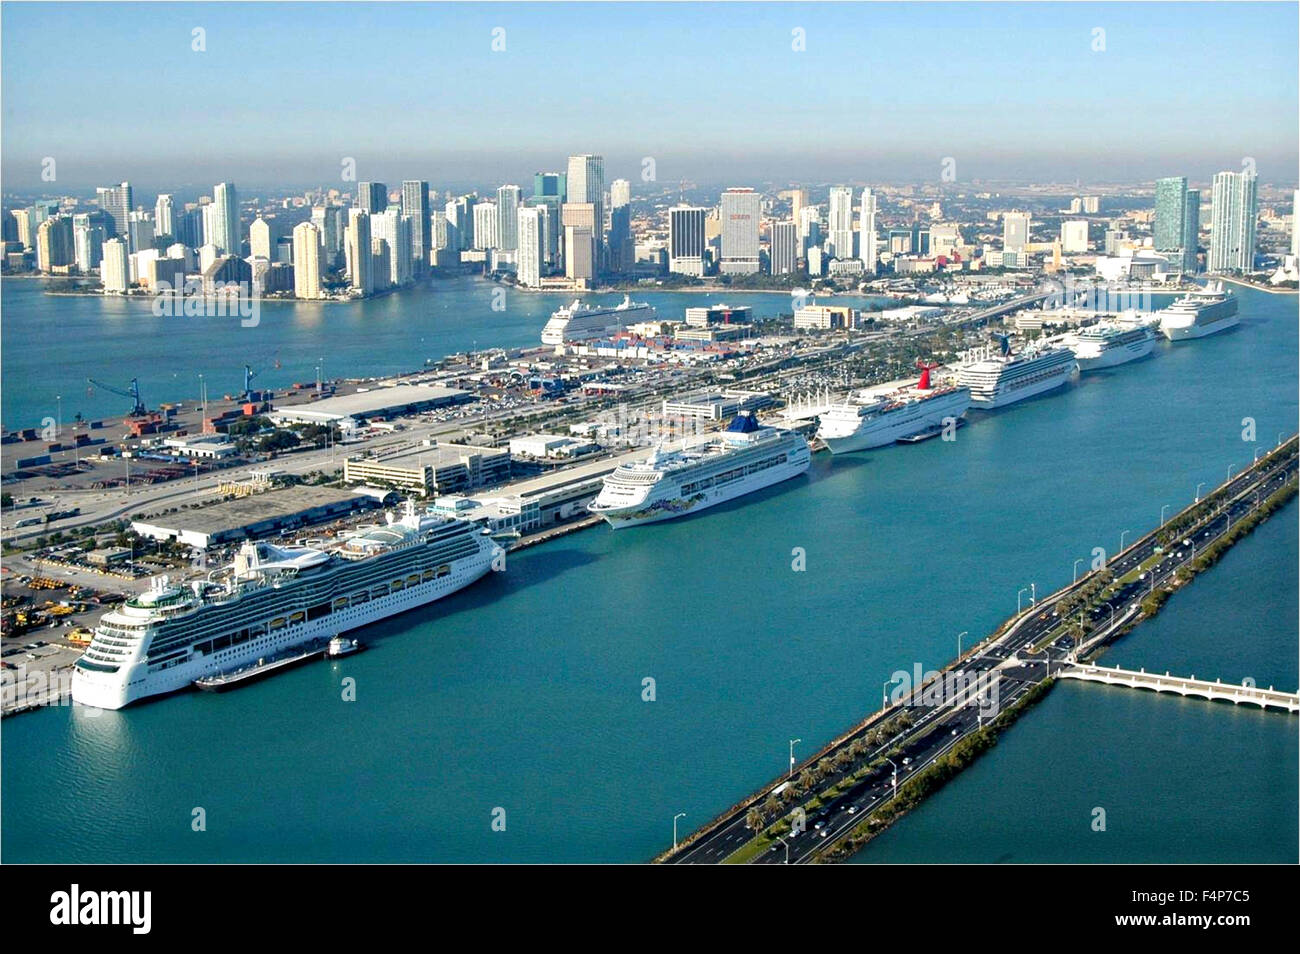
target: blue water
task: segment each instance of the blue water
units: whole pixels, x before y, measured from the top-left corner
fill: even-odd
[[[985,633],[1016,608],[1017,589],[1034,581],[1042,593],[1069,581],[1074,559],[1157,524],[1162,503],[1187,504],[1199,480],[1215,483],[1250,460],[1255,446],[1242,441],[1242,417],[1252,416],[1266,444],[1297,424],[1296,299],[1243,291],[1240,329],[1179,347],[1163,345],[1151,360],[1087,377],[1061,392],[976,418],[957,439],[816,461],[808,476],[696,516],[623,531],[589,530],[513,556],[508,570],[449,600],[383,623],[365,634],[375,647],[340,666],[312,665],[223,696],[184,695],[114,713],[49,710],[4,721],[3,818],[7,861],[293,860],[638,861],[669,843],[674,812],[686,811],[685,825],[699,825],[784,768],[789,738],[806,753],[873,709],[892,671],[951,659],[959,630]],[[1119,696],[1118,707],[1172,703],[1167,727],[1186,736],[1193,766],[1222,760],[1222,742],[1191,719],[1222,727],[1222,713],[1200,702]],[[1088,732],[1056,734],[1066,751],[1033,772],[996,776],[998,799],[1021,806],[1030,780],[1095,749]],[[1295,784],[1295,748],[1288,759],[1252,759],[1254,799]],[[1147,739],[1120,735],[1095,772],[1122,780],[1147,753]],[[1260,838],[1230,818],[1219,836],[1245,855]],[[1173,800],[1168,823],[1181,824],[1201,807]],[[340,673],[357,678],[358,701],[340,701]],[[1030,850],[1031,835],[1007,832],[1009,849]],[[189,828],[194,807],[207,809],[207,832]],[[1076,689],[1068,686],[1048,699],[1045,718]],[[506,832],[490,830],[495,807],[506,809]],[[645,677],[656,679],[656,702],[641,701]],[[807,572],[790,569],[795,547],[806,552]],[[1124,720],[1109,703],[1095,718]],[[1265,713],[1264,734],[1286,721]],[[1265,591],[1254,610],[1284,597]],[[1281,564],[1296,576],[1295,550]]]
[[[56,395],[61,395],[64,421],[81,411],[87,419],[124,414],[124,399],[86,384],[89,376],[121,388],[137,376],[146,405],[195,398],[202,373],[211,395],[242,391],[244,363],[258,372],[257,387],[272,388],[316,379],[316,367],[323,362],[326,377],[375,376],[415,370],[427,359],[478,348],[540,346],[539,333],[552,312],[572,300],[572,295],[517,291],[480,278],[460,278],[423,284],[378,298],[356,303],[263,302],[256,326],[244,327],[238,317],[155,317],[147,300],[44,294],[42,281],[10,279],[0,284],[4,317],[2,367],[4,382],[3,422],[7,427],[30,426],[57,412]],[[694,294],[650,291],[633,297],[649,303],[666,319],[680,319],[688,305],[722,302],[752,306],[756,318],[792,311],[788,295],[747,293]],[[858,308],[878,298],[846,296],[836,301]],[[598,295],[593,300],[617,304],[620,295]],[[493,292],[504,293],[503,309],[494,309]]]
[[[1252,862],[1297,863],[1297,718],[1288,714],[1098,685],[1063,682],[1001,739],[996,747],[856,856],[858,862]],[[1159,616],[1138,628],[1104,655],[1101,663],[1235,681],[1252,675],[1258,684],[1297,691],[1297,505],[1293,502],[1234,548],[1211,571],[1169,600]],[[1093,831],[1093,808],[1106,811],[1106,831]]]

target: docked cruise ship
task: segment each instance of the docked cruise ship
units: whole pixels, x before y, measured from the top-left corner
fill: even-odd
[[[919,365],[923,374],[917,385],[884,391],[870,390],[860,393],[845,403],[834,405],[821,415],[817,435],[834,454],[852,452],[881,446],[942,428],[947,421],[958,421],[971,405],[971,389],[965,386],[932,386],[930,377],[933,366]]]
[[[1073,351],[1081,371],[1096,370],[1116,366],[1149,355],[1157,339],[1156,328],[1148,324],[1135,324],[1127,325],[1116,322],[1104,322],[1080,330],[1065,337],[1062,343]]]
[[[569,341],[583,341],[608,336],[639,322],[655,320],[656,310],[648,304],[632,302],[629,296],[625,296],[622,302],[616,306],[586,304],[578,299],[554,312],[541,333],[542,344],[559,345]]]
[[[811,453],[805,437],[794,431],[760,425],[751,415],[739,415],[720,433],[671,451],[658,449],[645,460],[621,465],[605,478],[602,489],[588,509],[616,528],[666,520],[689,513],[693,513],[802,474],[810,467]]]
[[[1236,326],[1240,322],[1237,315],[1238,305],[1236,296],[1225,290],[1222,282],[1211,282],[1203,289],[1194,291],[1180,298],[1169,307],[1159,312],[1160,330],[1172,341],[1184,340],[1202,337],[1220,332]]]
[[[1007,339],[1003,338],[1001,355],[994,355],[983,349],[960,368],[956,383],[970,388],[972,401],[976,407],[989,409],[1004,406],[1060,387],[1078,373],[1079,366],[1073,352],[1068,348],[1049,345],[1035,348],[1031,347],[1013,356],[1008,350]]]
[[[456,591],[486,575],[502,550],[474,523],[418,513],[410,501],[400,517],[388,512],[386,523],[359,527],[327,549],[245,541],[231,566],[209,573],[207,578],[180,585],[160,576],[148,592],[131,598],[104,616],[73,673],[72,696],[75,703],[116,710],[138,699],[185,688],[199,678],[209,678],[431,602]]]

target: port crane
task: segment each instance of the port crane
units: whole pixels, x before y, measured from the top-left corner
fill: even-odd
[[[253,380],[259,372],[253,371],[250,365],[244,364],[244,381],[241,399],[246,402],[250,400],[250,396],[252,391],[251,384]]]
[[[87,378],[88,384],[93,388],[101,388],[115,394],[129,398],[134,402],[129,417],[143,417],[148,415],[148,410],[140,398],[138,379],[132,378],[127,389],[116,387],[96,380],[92,378]]]

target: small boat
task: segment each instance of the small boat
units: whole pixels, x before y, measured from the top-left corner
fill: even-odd
[[[336,635],[330,639],[325,655],[332,659],[350,655],[363,649],[356,638],[349,639],[340,635]]]
[[[194,680],[194,686],[206,691],[221,691],[262,678],[275,672],[297,665],[322,653],[318,642],[313,646],[286,651],[283,655],[259,658],[256,663],[223,672],[216,672]]]

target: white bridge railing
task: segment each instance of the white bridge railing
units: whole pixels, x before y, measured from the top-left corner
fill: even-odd
[[[1060,677],[1198,697],[1214,701],[1228,701],[1238,704],[1250,704],[1265,708],[1278,708],[1293,713],[1300,712],[1300,694],[1279,691],[1270,686],[1266,690],[1255,686],[1224,683],[1220,680],[1211,681],[1173,676],[1168,672],[1161,674],[1091,665],[1076,664],[1063,668],[1059,673]]]

